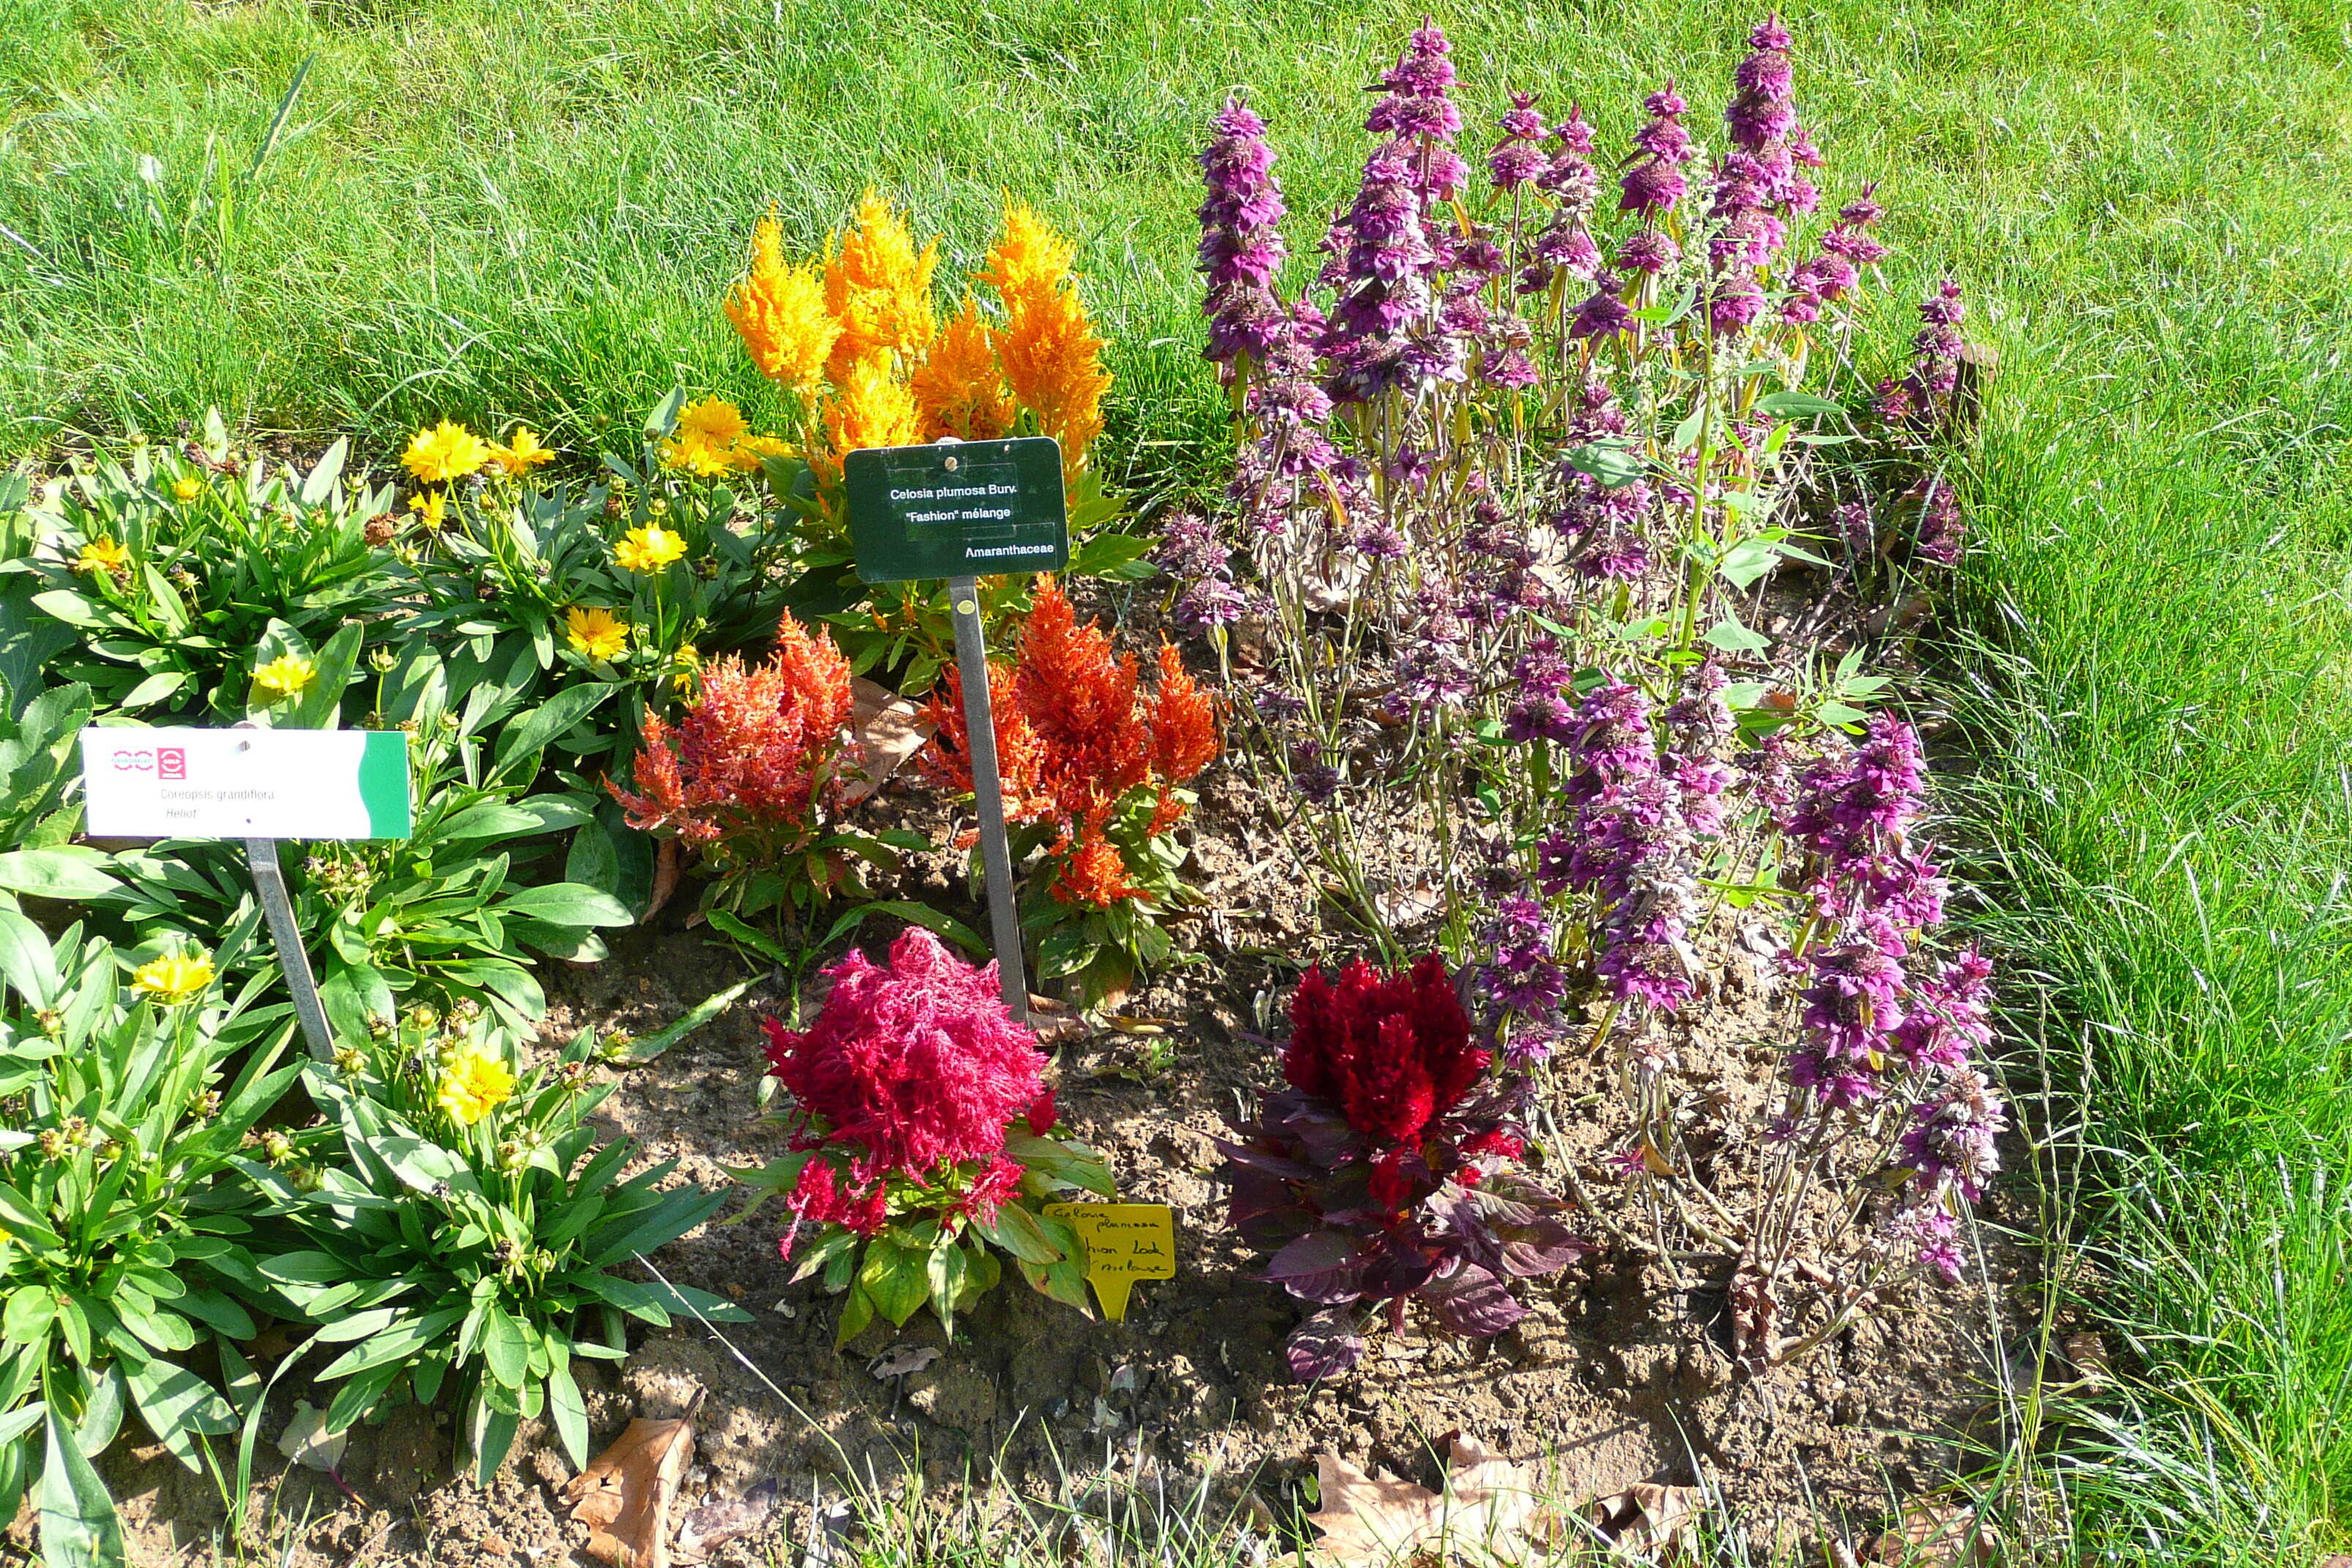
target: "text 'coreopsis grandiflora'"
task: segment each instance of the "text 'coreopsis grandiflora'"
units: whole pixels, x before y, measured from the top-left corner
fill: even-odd
[[[1083,1247],[1068,1226],[1041,1214],[1045,1200],[1115,1194],[1106,1164],[1087,1145],[1053,1134],[1057,1120],[1041,1052],[1000,998],[996,965],[977,968],[950,953],[929,931],[911,927],[896,939],[884,967],[856,952],[826,972],[834,985],[806,1031],[767,1018],[769,1069],[789,1100],[779,1118],[790,1131],[793,1152],[760,1171],[738,1173],[749,1184],[782,1197],[792,1217],[779,1245],[799,1280],[819,1274],[828,1293],[845,1294],[836,1342],[853,1339],[878,1314],[901,1326],[928,1300],[945,1326],[999,1280],[1002,1250],[1038,1290],[1087,1312]]]
[[[1358,959],[1331,980],[1311,968],[1291,1002],[1293,1035],[1282,1062],[1288,1087],[1265,1096],[1255,1121],[1234,1122],[1234,1140],[1219,1142],[1226,1161],[1219,1175],[1232,1189],[1229,1222],[1252,1247],[1272,1255],[1265,1278],[1319,1309],[1291,1334],[1286,1349],[1293,1373],[1302,1381],[1342,1373],[1360,1359],[1374,1308],[1385,1302],[1391,1331],[1402,1329],[1407,1299],[1419,1299],[1444,1328],[1480,1338],[1504,1331],[1526,1315],[1507,1282],[1556,1272],[1589,1249],[1562,1218],[1565,1205],[1515,1168],[1527,1145],[1517,1118],[1528,1092],[1524,1079],[1488,1077],[1489,1053],[1472,1042],[1470,1022],[1442,960],[1433,953],[1405,972],[1384,974]]]

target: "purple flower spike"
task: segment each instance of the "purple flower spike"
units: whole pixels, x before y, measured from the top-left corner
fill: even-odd
[[[1230,100],[1212,122],[1213,139],[1200,158],[1207,194],[1198,212],[1202,228],[1198,264],[1208,283],[1202,310],[1211,321],[1205,356],[1230,380],[1239,359],[1265,360],[1286,314],[1271,289],[1271,279],[1286,254],[1278,226],[1286,211],[1278,184],[1270,172],[1276,156],[1264,140],[1265,121],[1236,100]]]

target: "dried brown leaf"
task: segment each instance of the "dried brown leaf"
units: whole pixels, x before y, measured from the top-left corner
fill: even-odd
[[[842,798],[844,808],[853,806],[875,793],[931,738],[934,727],[919,721],[917,705],[865,678],[853,678],[853,731],[862,756],[862,774],[845,779]]]
[[[681,851],[677,841],[670,837],[656,839],[655,868],[647,906],[639,918],[639,924],[649,924],[674,894],[681,877]]]
[[[561,1494],[574,1519],[591,1526],[588,1553],[618,1568],[668,1568],[668,1519],[680,1478],[690,1461],[694,1447],[691,1418],[656,1420],[638,1417],[578,1476],[567,1484]]]
[[[769,1477],[738,1498],[716,1500],[688,1512],[677,1531],[675,1561],[683,1563],[702,1562],[726,1543],[746,1535],[764,1522],[776,1506],[781,1492],[777,1480]]]
[[[1699,1489],[1641,1482],[1591,1504],[1586,1514],[1594,1529],[1620,1549],[1650,1556],[1661,1556],[1680,1549],[1685,1531],[1696,1517],[1704,1496]]]
[[[1867,1561],[1893,1568],[1986,1568],[1999,1556],[1999,1536],[1990,1525],[1980,1522],[1972,1508],[1963,1505],[1937,1504],[1919,1499],[1906,1506],[1901,1529],[1883,1533],[1873,1545]]]
[[[1502,1558],[1530,1554],[1528,1528],[1538,1521],[1538,1498],[1532,1479],[1508,1461],[1488,1455],[1476,1441],[1456,1437],[1451,1444],[1447,1491],[1444,1496],[1383,1473],[1376,1477],[1335,1456],[1317,1456],[1320,1510],[1306,1519],[1324,1533],[1316,1549],[1326,1561],[1370,1568],[1411,1557],[1431,1543],[1447,1539]]]

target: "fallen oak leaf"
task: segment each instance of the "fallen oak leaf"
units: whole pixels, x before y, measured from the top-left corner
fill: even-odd
[[[862,772],[844,779],[842,807],[853,807],[880,789],[933,735],[934,726],[919,721],[916,704],[862,676],[852,679],[853,709],[851,725],[862,756]]]
[[[668,1517],[677,1487],[693,1453],[692,1408],[685,1417],[666,1420],[634,1417],[619,1438],[591,1460],[586,1469],[568,1482],[561,1494],[574,1519],[590,1526],[589,1553],[619,1568],[668,1568]]]
[[[1415,1555],[1426,1543],[1448,1540],[1475,1544],[1494,1556],[1509,1557],[1524,1545],[1526,1527],[1538,1519],[1538,1497],[1529,1478],[1509,1461],[1489,1455],[1476,1441],[1457,1436],[1451,1440],[1446,1490],[1444,1496],[1382,1472],[1376,1477],[1335,1456],[1317,1455],[1319,1510],[1305,1518],[1324,1533],[1314,1550],[1320,1558],[1353,1568],[1374,1568]]]
[[[703,1562],[719,1547],[748,1533],[763,1522],[775,1507],[781,1491],[777,1480],[771,1476],[735,1499],[720,1499],[689,1511],[681,1523],[676,1542],[676,1560],[680,1563]]]
[[[1593,1500],[1586,1514],[1594,1531],[1620,1550],[1647,1555],[1674,1552],[1681,1546],[1685,1531],[1696,1517],[1703,1493],[1696,1488],[1638,1482],[1613,1495]]]
[[[1979,1521],[1973,1508],[1916,1500],[1905,1508],[1901,1531],[1884,1532],[1873,1545],[1867,1561],[1895,1568],[1984,1568],[1997,1558],[2000,1542],[1993,1527]]]

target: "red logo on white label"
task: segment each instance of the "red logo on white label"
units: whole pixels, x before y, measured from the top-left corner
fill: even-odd
[[[186,776],[186,756],[184,749],[175,747],[157,749],[158,776],[160,780],[184,780]]]

